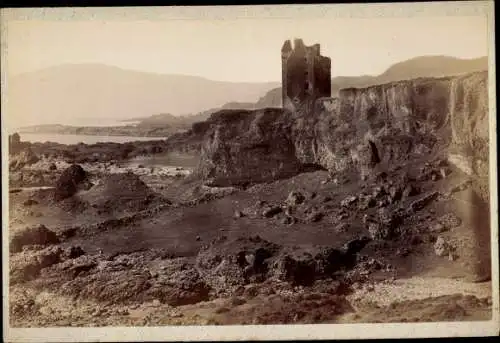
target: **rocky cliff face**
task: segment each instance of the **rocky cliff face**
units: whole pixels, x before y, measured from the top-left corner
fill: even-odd
[[[363,178],[375,165],[391,165],[446,149],[450,153],[449,160],[468,172],[478,176],[487,182],[488,174],[488,108],[487,71],[460,76],[432,79],[418,79],[398,82],[358,89],[343,89],[334,105],[324,106],[320,104],[313,114],[287,112],[279,109],[266,109],[254,111],[223,111],[216,113],[203,125],[204,139],[201,150],[202,156],[198,169],[199,175],[217,184],[244,184],[291,176],[310,166],[321,167],[334,171],[341,171],[350,168],[360,171]]]
[[[202,178],[209,180],[211,184],[220,186],[233,185],[244,185],[252,183],[269,181],[280,178],[292,176],[300,172],[302,165],[296,155],[296,150],[289,131],[289,121],[287,121],[283,111],[279,109],[266,109],[255,111],[221,111],[213,115],[205,126],[206,132],[201,148],[201,157],[197,172]]]

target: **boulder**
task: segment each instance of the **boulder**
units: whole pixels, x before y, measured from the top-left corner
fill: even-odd
[[[307,222],[311,223],[320,221],[324,216],[324,213],[320,211],[316,210],[314,210],[306,216],[306,222]]]
[[[87,180],[87,173],[80,165],[74,164],[69,167],[63,171],[56,183],[55,190],[55,197],[56,201],[59,201],[68,198],[72,196],[78,191],[79,187],[83,182]]]
[[[440,193],[436,191],[425,195],[414,201],[410,204],[410,210],[414,212],[420,211],[437,198],[439,194]]]
[[[349,196],[342,200],[341,202],[341,206],[344,207],[348,207],[355,203],[358,199],[358,197],[356,196]]]
[[[448,256],[454,252],[453,246],[443,237],[439,236],[434,244],[434,250],[436,255],[441,257]]]
[[[403,192],[402,193],[402,197],[405,199],[419,194],[419,190],[415,186],[411,184],[407,184],[404,188]]]
[[[18,170],[24,167],[24,166],[28,166],[33,164],[39,161],[40,159],[29,147],[25,147],[27,148],[22,149],[19,153],[11,157],[11,159],[9,163],[9,169],[15,171],[13,170]]]
[[[27,200],[23,202],[24,207],[25,206],[28,206],[37,205],[38,203],[39,202],[33,199],[27,199]]]
[[[303,203],[305,199],[305,196],[301,193],[297,191],[294,191],[290,192],[285,202],[289,206],[296,206]]]
[[[263,217],[267,218],[271,218],[282,212],[282,208],[278,206],[271,206],[263,210],[262,215]]]
[[[398,186],[394,185],[389,188],[389,198],[391,203],[394,203],[400,200],[402,196],[402,192],[400,188]]]
[[[42,269],[49,267],[60,262],[61,261],[62,249],[58,247],[51,247],[40,250],[24,250],[20,253],[10,257],[10,280],[11,284],[29,281],[39,276]]]
[[[44,246],[59,243],[59,239],[56,234],[56,233],[48,229],[43,225],[27,228],[15,233],[11,239],[9,249],[11,253],[21,252],[24,246],[33,245],[39,245]]]

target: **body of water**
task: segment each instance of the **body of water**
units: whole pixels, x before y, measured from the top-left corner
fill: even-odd
[[[63,144],[79,144],[77,143],[94,144],[100,142],[108,142],[123,143],[136,141],[140,141],[163,140],[167,137],[147,137],[125,136],[108,136],[86,135],[62,134],[29,133],[20,133],[21,141],[26,141],[34,143],[37,142],[41,143],[48,142],[53,142]]]

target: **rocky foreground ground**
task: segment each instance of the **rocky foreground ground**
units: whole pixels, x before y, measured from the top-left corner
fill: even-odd
[[[11,138],[9,169],[10,259],[10,319],[13,326],[212,324],[250,324],[488,320],[492,315],[489,189],[488,72],[453,77],[409,80],[361,89],[344,89],[332,106],[291,113],[278,108],[253,111],[225,110],[214,113],[207,121],[195,123],[189,131],[173,135],[164,141],[119,144],[105,143],[91,145],[31,144],[20,141],[19,136]],[[131,162],[141,157],[175,153],[197,155],[196,168],[164,163],[154,167]]]
[[[438,154],[428,159],[394,167],[362,179],[355,172],[331,173],[322,170],[303,173],[290,178],[241,188],[208,186],[191,175],[189,168],[150,169],[146,167],[126,168],[107,163],[68,164],[60,160],[42,158],[12,171],[10,180],[21,172],[47,174],[38,185],[47,188],[10,188],[10,322],[17,327],[58,326],[321,323],[486,320],[491,317],[491,300],[488,207],[474,192],[467,176]]]

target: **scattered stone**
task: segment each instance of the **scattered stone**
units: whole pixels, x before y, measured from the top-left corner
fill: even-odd
[[[376,175],[375,180],[381,182],[379,181],[383,181],[386,180],[388,176],[386,172],[382,171],[383,172],[380,172]]]
[[[372,192],[372,195],[374,198],[378,198],[384,195],[385,195],[385,191],[384,191],[383,187],[378,186],[374,188]]]
[[[412,245],[418,245],[422,243],[423,243],[423,241],[421,237],[416,235],[412,237],[410,243]]]
[[[10,261],[10,282],[13,284],[31,280],[39,276],[41,270],[51,266],[60,262],[62,251],[59,247],[52,247],[41,250],[23,250],[21,253],[11,256]]]
[[[305,200],[305,196],[301,193],[297,191],[293,191],[291,192],[290,192],[286,200],[286,204],[290,206],[296,206],[303,203]]]
[[[435,163],[436,166],[439,167],[445,167],[449,166],[449,163],[447,159],[444,158],[437,160]]]
[[[340,223],[335,227],[335,231],[340,233],[347,232],[349,230],[350,226],[348,223]]]
[[[375,207],[377,204],[377,202],[373,196],[369,195],[360,195],[359,200],[359,209],[362,210],[366,210],[366,209]]]
[[[362,237],[355,239],[349,241],[345,243],[343,247],[347,255],[355,255],[359,253],[371,240],[369,237],[363,236]]]
[[[79,246],[71,246],[64,251],[64,257],[68,259],[74,259],[79,257],[85,254],[84,250]]]
[[[290,225],[295,223],[296,221],[296,219],[294,217],[290,216],[285,216],[282,220],[282,224],[286,225]]]
[[[376,219],[367,215],[363,216],[363,221],[368,230],[371,238],[375,240],[387,240],[393,238],[399,225],[401,224],[401,217],[396,213],[391,212],[384,208],[380,208],[378,214],[378,218]]]
[[[242,297],[233,297],[230,302],[232,306],[237,306],[245,304],[247,301]]]
[[[22,205],[26,206],[30,206],[39,204],[38,201],[37,201],[33,199],[28,199],[22,203],[24,204]]]
[[[324,196],[322,200],[323,203],[326,203],[332,201],[332,198],[329,196]]]
[[[411,184],[408,184],[404,189],[402,195],[405,199],[409,197],[414,196],[419,194],[419,190]]]
[[[20,252],[24,246],[29,245],[39,245],[43,246],[60,243],[56,233],[48,229],[44,225],[40,225],[35,227],[27,228],[14,234],[10,242],[10,252],[13,253]]]
[[[347,212],[343,211],[341,211],[337,216],[337,220],[340,221],[341,221],[349,217],[349,214]]]
[[[24,167],[25,166],[31,165],[38,162],[41,159],[28,147],[27,147],[22,150],[16,155],[11,157],[10,160],[9,165],[9,169],[14,170],[18,170]]]
[[[431,232],[440,233],[446,231],[446,228],[440,223],[436,223],[430,226],[430,230]]]
[[[469,179],[453,187],[450,191],[451,194],[465,190],[469,188],[472,184],[472,180]]]
[[[354,196],[350,196],[341,201],[341,206],[344,207],[348,207],[353,204],[358,200],[358,197]]]
[[[461,225],[462,224],[462,220],[457,216],[453,213],[452,214],[451,212],[444,215],[438,219],[438,222],[447,229],[452,229]]]
[[[312,211],[311,213],[307,215],[306,220],[308,222],[317,222],[321,220],[324,216],[324,215],[322,212],[318,211]]]
[[[452,252],[452,248],[450,244],[441,236],[439,236],[434,244],[435,255],[440,256],[440,257],[447,256]]]
[[[374,240],[383,240],[388,239],[391,237],[391,233],[388,227],[385,226],[380,223],[374,222],[369,222],[368,225],[368,231],[370,235],[370,237]]]
[[[381,199],[377,202],[377,207],[382,208],[383,208],[389,205],[390,203],[387,197],[385,197]]]
[[[282,212],[282,208],[278,206],[273,206],[266,209],[262,212],[262,216],[267,218],[271,218],[278,214]]]
[[[451,169],[447,168],[440,168],[440,172],[441,176],[443,179],[450,175],[451,173]]]
[[[243,212],[238,210],[239,211],[235,211],[234,216],[236,218],[240,218],[244,217],[244,213]]]
[[[436,181],[439,180],[439,175],[438,173],[433,171],[430,176],[432,181]]]
[[[196,237],[196,241],[201,241],[201,237],[199,235],[197,236]]]
[[[427,205],[438,197],[439,193],[439,192],[436,191],[426,195],[412,202],[410,206],[411,211],[416,212],[422,209],[427,206]]]
[[[63,171],[56,183],[55,190],[55,198],[57,201],[65,199],[74,195],[77,191],[80,184],[84,182],[87,178],[87,173],[80,165],[74,164],[69,167]]]
[[[396,186],[391,186],[389,189],[389,198],[391,203],[395,203],[395,202],[400,200],[402,196],[402,193],[400,188]]]

